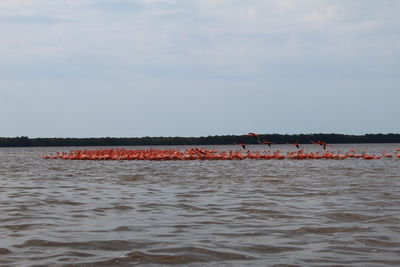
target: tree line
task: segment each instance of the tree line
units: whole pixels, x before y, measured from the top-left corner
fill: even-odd
[[[55,146],[138,146],[161,145],[226,145],[238,143],[252,144],[256,144],[257,140],[254,137],[245,135],[216,135],[218,136],[195,137],[143,137],[121,138],[110,137],[90,138],[30,138],[26,136],[14,137],[0,137],[0,147],[32,147]],[[296,142],[304,144],[312,141],[322,141],[328,143],[400,143],[400,134],[388,133],[390,134],[376,134],[354,135],[316,133],[318,134],[259,134],[260,139],[272,142],[276,144],[282,144]]]

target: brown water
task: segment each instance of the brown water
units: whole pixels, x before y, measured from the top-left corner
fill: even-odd
[[[172,264],[183,266],[400,266],[400,159],[387,159],[369,161],[356,159],[338,160],[315,160],[297,161],[293,160],[191,161],[80,161],[45,160],[40,156],[49,152],[70,150],[67,148],[0,148],[0,266],[69,266],[98,266],[112,264],[122,266],[152,266]],[[345,149],[351,147],[369,152],[393,151],[399,144],[373,145],[335,145],[334,149]],[[293,148],[287,146],[274,146],[283,150]],[[230,147],[208,147],[226,150]],[[315,146],[305,146],[309,152]]]

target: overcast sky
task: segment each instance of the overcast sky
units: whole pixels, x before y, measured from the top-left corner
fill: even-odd
[[[196,136],[257,133],[341,133],[352,134],[400,132],[400,1],[394,0],[120,0],[0,0],[0,136],[59,137],[75,137]]]

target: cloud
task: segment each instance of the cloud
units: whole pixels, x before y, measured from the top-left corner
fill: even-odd
[[[381,2],[371,1],[366,5],[358,1],[347,3],[335,1],[240,1],[236,0],[222,1],[135,1],[117,0],[112,2],[101,0],[69,1],[65,0],[47,1],[28,1],[17,0],[2,2],[4,15],[0,18],[0,34],[6,37],[0,45],[0,55],[4,64],[32,64],[37,61],[48,62],[62,67],[77,64],[84,58],[89,69],[91,63],[96,67],[100,60],[125,69],[145,70],[138,73],[150,75],[163,73],[177,77],[246,77],[252,79],[265,73],[284,73],[301,64],[306,64],[307,68],[326,69],[341,72],[341,68],[331,66],[349,65],[355,68],[369,62],[378,64],[384,61],[395,61],[399,56],[399,43],[396,14],[398,4],[390,5],[385,1]]]
[[[397,95],[391,91],[398,85],[400,54],[400,36],[399,21],[400,1],[355,0],[351,1],[289,0],[218,0],[172,0],[168,1],[124,0],[1,0],[0,5],[0,33],[2,37],[0,44],[0,77],[3,83],[0,93],[7,91],[11,104],[19,98],[12,91],[27,95],[26,105],[32,97],[39,103],[50,102],[60,96],[84,108],[87,102],[91,110],[111,119],[115,114],[100,109],[109,102],[124,103],[116,108],[119,113],[138,114],[155,101],[158,107],[148,113],[153,121],[161,113],[165,114],[163,131],[168,132],[168,123],[175,125],[190,118],[179,113],[179,108],[194,110],[199,121],[204,120],[203,113],[210,117],[220,109],[244,120],[254,113],[273,113],[280,108],[280,103],[287,104],[284,121],[290,124],[290,116],[304,105],[324,107],[311,101],[315,95],[342,101],[337,95],[350,94],[352,101],[365,90],[377,99],[383,100],[374,88],[382,87],[391,102]],[[237,123],[233,120],[225,124],[222,118],[231,116],[222,113],[212,121],[213,127],[235,129]],[[213,112],[193,108],[193,104],[204,95]],[[161,109],[164,100],[175,107],[171,113]],[[335,105],[325,101],[331,110],[322,112],[333,118]],[[272,126],[285,130],[279,121],[267,121]],[[168,121],[168,116],[181,118],[174,122]],[[94,121],[97,115],[93,113],[87,118]],[[141,126],[150,129],[143,118]],[[258,123],[250,120],[247,126]],[[133,98],[136,106],[129,106]],[[359,104],[360,111],[366,107]],[[70,104],[63,105],[66,110]]]
[[[22,26],[2,25],[0,30],[9,31],[9,42],[24,44],[32,43],[35,33],[39,35],[42,44],[53,47],[54,33],[60,33],[66,54],[87,53],[115,57],[136,62],[152,61],[153,55],[169,64],[171,59],[178,63],[194,57],[201,62],[207,61],[211,64],[222,64],[231,65],[236,57],[238,63],[248,56],[250,62],[258,57],[262,61],[271,58],[284,58],[312,55],[318,48],[323,53],[329,51],[334,52],[336,46],[358,47],[356,39],[368,37],[386,27],[389,22],[385,17],[394,17],[386,5],[374,4],[366,11],[358,5],[334,1],[305,1],[217,1],[128,1],[97,1],[93,0],[79,1],[40,1],[15,0],[3,2],[3,14],[8,13],[7,17],[2,16],[2,22],[16,22],[27,25],[27,29],[33,33],[25,36],[21,33]],[[44,27],[34,27],[34,23],[48,24]],[[354,16],[362,12],[367,16]],[[356,49],[353,54],[363,52]],[[348,10],[348,6],[357,10]],[[381,8],[374,11],[374,7]],[[258,53],[264,49],[265,53]],[[315,44],[314,48],[308,46]]]
[[[42,16],[21,16],[15,15],[17,16],[4,16],[0,17],[0,23],[4,23],[13,24],[13,23],[18,24],[49,24],[64,23],[69,21],[67,20],[58,18]]]

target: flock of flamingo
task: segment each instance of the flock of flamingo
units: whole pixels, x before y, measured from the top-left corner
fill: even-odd
[[[271,160],[281,160],[285,159],[300,160],[333,159],[340,160],[349,159],[361,159],[368,160],[396,158],[400,159],[400,147],[395,149],[394,154],[384,151],[380,154],[369,154],[351,149],[345,152],[337,151],[336,152],[327,150],[328,144],[324,142],[320,141],[315,142],[311,140],[311,143],[321,146],[323,150],[318,152],[305,152],[304,149],[300,149],[300,144],[296,142],[289,143],[297,148],[297,150],[282,155],[280,150],[270,151],[256,151],[246,150],[246,144],[242,143],[236,143],[244,149],[240,150],[219,151],[212,149],[189,148],[182,151],[178,149],[142,149],[130,150],[122,148],[114,149],[90,150],[72,150],[68,152],[56,152],[58,153],[43,156],[44,159],[82,160],[175,160],[239,160],[248,159]],[[258,144],[267,144],[270,148],[273,143],[263,140],[255,133],[249,133],[246,135],[255,137]]]

